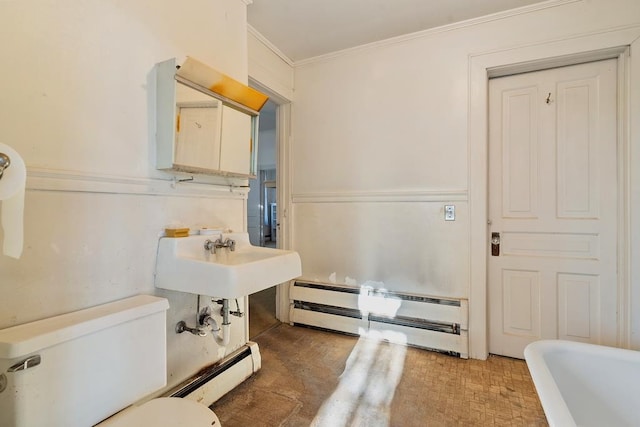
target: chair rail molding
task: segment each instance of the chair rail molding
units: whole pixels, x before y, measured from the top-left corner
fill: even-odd
[[[231,184],[226,184],[196,181],[192,178],[181,179],[177,177],[167,178],[142,178],[106,175],[83,172],[59,170],[33,167],[28,167],[26,189],[33,191],[121,194],[157,196],[180,197],[196,197],[234,199],[246,199],[248,192],[248,188]]]

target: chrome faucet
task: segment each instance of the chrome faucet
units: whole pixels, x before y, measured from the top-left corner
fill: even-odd
[[[0,153],[0,177],[1,179],[4,172],[10,165],[11,164],[9,156],[4,153]]]
[[[221,235],[217,240],[213,241],[208,239],[205,241],[204,248],[211,253],[215,254],[217,249],[223,248],[227,248],[231,250],[231,251],[235,251],[235,247],[236,243],[235,241],[229,238],[224,239]]]

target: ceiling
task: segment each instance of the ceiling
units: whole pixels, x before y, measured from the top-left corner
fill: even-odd
[[[542,0],[253,0],[248,7],[248,23],[294,62],[329,53],[389,38],[479,17],[540,2]]]

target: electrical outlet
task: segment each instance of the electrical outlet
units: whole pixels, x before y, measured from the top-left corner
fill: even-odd
[[[445,213],[445,221],[455,221],[455,205],[445,205],[444,209]]]

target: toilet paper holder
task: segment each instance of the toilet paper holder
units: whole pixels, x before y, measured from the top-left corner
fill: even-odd
[[[9,156],[4,153],[0,152],[0,179],[1,179],[5,169],[9,167],[11,163],[10,160]]]

